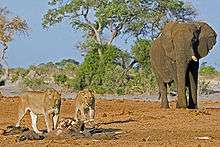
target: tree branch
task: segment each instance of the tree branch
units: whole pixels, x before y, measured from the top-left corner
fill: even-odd
[[[119,79],[121,79],[125,74],[126,76],[128,72],[134,65],[135,63],[136,65],[137,61],[135,58],[130,64],[129,66],[128,64],[128,66],[124,71],[120,77]]]
[[[96,21],[98,22],[98,27],[97,32],[101,33],[102,25],[100,21]]]
[[[126,75],[127,73],[134,65],[135,63],[136,65],[137,61],[135,58],[126,69],[125,71]]]
[[[93,23],[92,25],[92,23],[88,18],[89,9],[87,6],[85,14],[83,11],[82,14],[85,20],[85,24],[86,24],[94,31],[96,38],[97,41],[100,45],[101,43],[100,33],[95,27]]]
[[[124,25],[125,25],[131,22],[133,20],[132,16],[133,18],[133,15],[130,15],[130,17],[126,18],[123,19],[121,23],[119,23],[114,29],[113,26],[113,18],[111,18],[110,22],[109,20],[109,25],[111,33],[111,37],[108,43],[109,44],[111,44],[115,38],[119,35],[119,32],[123,29]]]
[[[110,21],[109,20],[109,25],[111,33],[111,37],[108,43],[109,44],[111,44],[116,36],[117,32],[118,31],[114,30],[113,26],[113,22],[112,17]]]

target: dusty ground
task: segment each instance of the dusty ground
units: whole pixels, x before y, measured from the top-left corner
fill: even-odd
[[[196,110],[174,109],[175,102],[171,103],[171,109],[163,109],[159,108],[159,102],[155,102],[140,100],[111,100],[97,99],[97,112],[96,119],[100,128],[106,128],[106,132],[112,131],[119,132],[116,139],[106,138],[99,140],[86,138],[80,139],[69,138],[69,139],[52,140],[32,141],[16,142],[16,136],[0,136],[0,146],[42,146],[92,146],[108,147],[109,146],[115,147],[116,146],[158,146],[194,146],[198,147],[209,146],[220,146],[220,109],[215,109],[212,107],[220,107],[220,101],[200,101],[200,109]],[[0,129],[4,129],[9,125],[15,124],[17,119],[17,110],[18,98],[5,98],[0,100]],[[74,100],[65,100],[62,104],[61,118],[72,117],[74,113]],[[26,115],[22,122],[22,126],[26,126],[30,128],[30,116]],[[42,117],[39,118],[39,129],[45,129],[44,122]],[[196,137],[208,137],[208,140],[201,140]]]

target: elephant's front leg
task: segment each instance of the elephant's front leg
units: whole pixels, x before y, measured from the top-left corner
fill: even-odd
[[[179,108],[187,108],[186,90],[186,75],[187,67],[187,63],[184,62],[184,61],[180,61],[182,62],[178,64],[177,62],[177,87],[178,95],[176,107]]]
[[[163,82],[161,82],[158,84],[160,93],[158,94],[160,94],[161,104],[161,108],[169,108],[169,104],[167,96],[167,84]]]
[[[190,67],[189,76],[189,104],[188,108],[193,109],[194,109],[198,108],[197,103],[197,95],[198,79],[198,69],[199,65],[198,64],[200,63],[195,63],[191,66],[193,67]]]

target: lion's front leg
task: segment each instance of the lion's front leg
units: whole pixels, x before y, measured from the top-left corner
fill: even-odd
[[[42,132],[38,130],[37,125],[37,115],[35,114],[31,111],[30,110],[30,114],[32,122],[32,127],[35,132],[41,134]]]
[[[56,129],[57,128],[57,124],[59,119],[59,114],[55,114],[54,116],[53,114],[53,128]]]
[[[44,114],[45,121],[47,128],[47,129],[48,134],[51,130],[52,132],[52,127],[50,119],[50,115],[47,113]]]

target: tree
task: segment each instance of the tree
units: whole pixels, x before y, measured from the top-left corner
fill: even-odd
[[[155,37],[155,33],[158,34],[158,31],[165,22],[169,20],[177,20],[186,21],[191,20],[195,13],[194,8],[190,5],[185,5],[182,1],[178,0],[97,0],[69,0],[65,1],[61,0],[52,0],[48,3],[52,8],[44,15],[43,22],[43,27],[48,27],[61,22],[65,19],[69,21],[73,28],[79,30],[84,30],[86,40],[95,40],[98,44],[102,44],[106,43],[110,44],[119,36],[126,33],[130,33],[136,36],[145,35],[151,38]],[[102,51],[98,50],[100,56]],[[150,31],[150,34],[146,33]],[[107,39],[106,36],[110,36]]]
[[[191,3],[185,3],[181,0],[150,0],[142,1],[140,0],[141,5],[143,10],[144,9],[148,9],[150,13],[146,13],[145,11],[142,11],[142,13],[139,13],[137,19],[134,20],[128,27],[127,33],[128,31],[138,38],[142,38],[143,37],[149,39],[153,39],[159,35],[160,31],[163,27],[168,21],[179,21],[186,22],[194,20],[197,14],[195,9]]]
[[[67,64],[73,64],[77,66],[79,65],[79,62],[73,59],[64,59],[59,62],[56,62],[55,65],[58,66],[58,67],[63,69],[63,67],[64,69]]]
[[[95,45],[93,49],[89,51],[84,61],[77,70],[76,75],[75,84],[75,88],[78,89],[82,89],[86,87],[90,87],[98,93],[103,93],[108,92],[113,93],[117,92],[118,87],[119,88],[123,88],[125,79],[124,77],[123,70],[123,63],[124,65],[123,59],[125,55],[122,51],[115,46],[106,44],[104,45]],[[102,56],[100,57],[97,51],[99,48],[102,52]]]
[[[150,70],[150,57],[149,53],[151,45],[151,41],[149,40],[141,39],[139,40],[133,45],[132,50],[132,54],[136,60],[142,67],[145,71],[147,74]]]
[[[5,66],[5,75],[0,79],[7,79],[8,77],[8,66],[5,57],[6,52],[8,48],[8,43],[12,41],[15,34],[16,33],[18,32],[25,33],[27,32],[28,28],[26,21],[21,18],[17,16],[10,18],[9,14],[11,13],[5,8],[0,8],[0,43],[1,47],[0,50],[0,64],[1,66]]]

